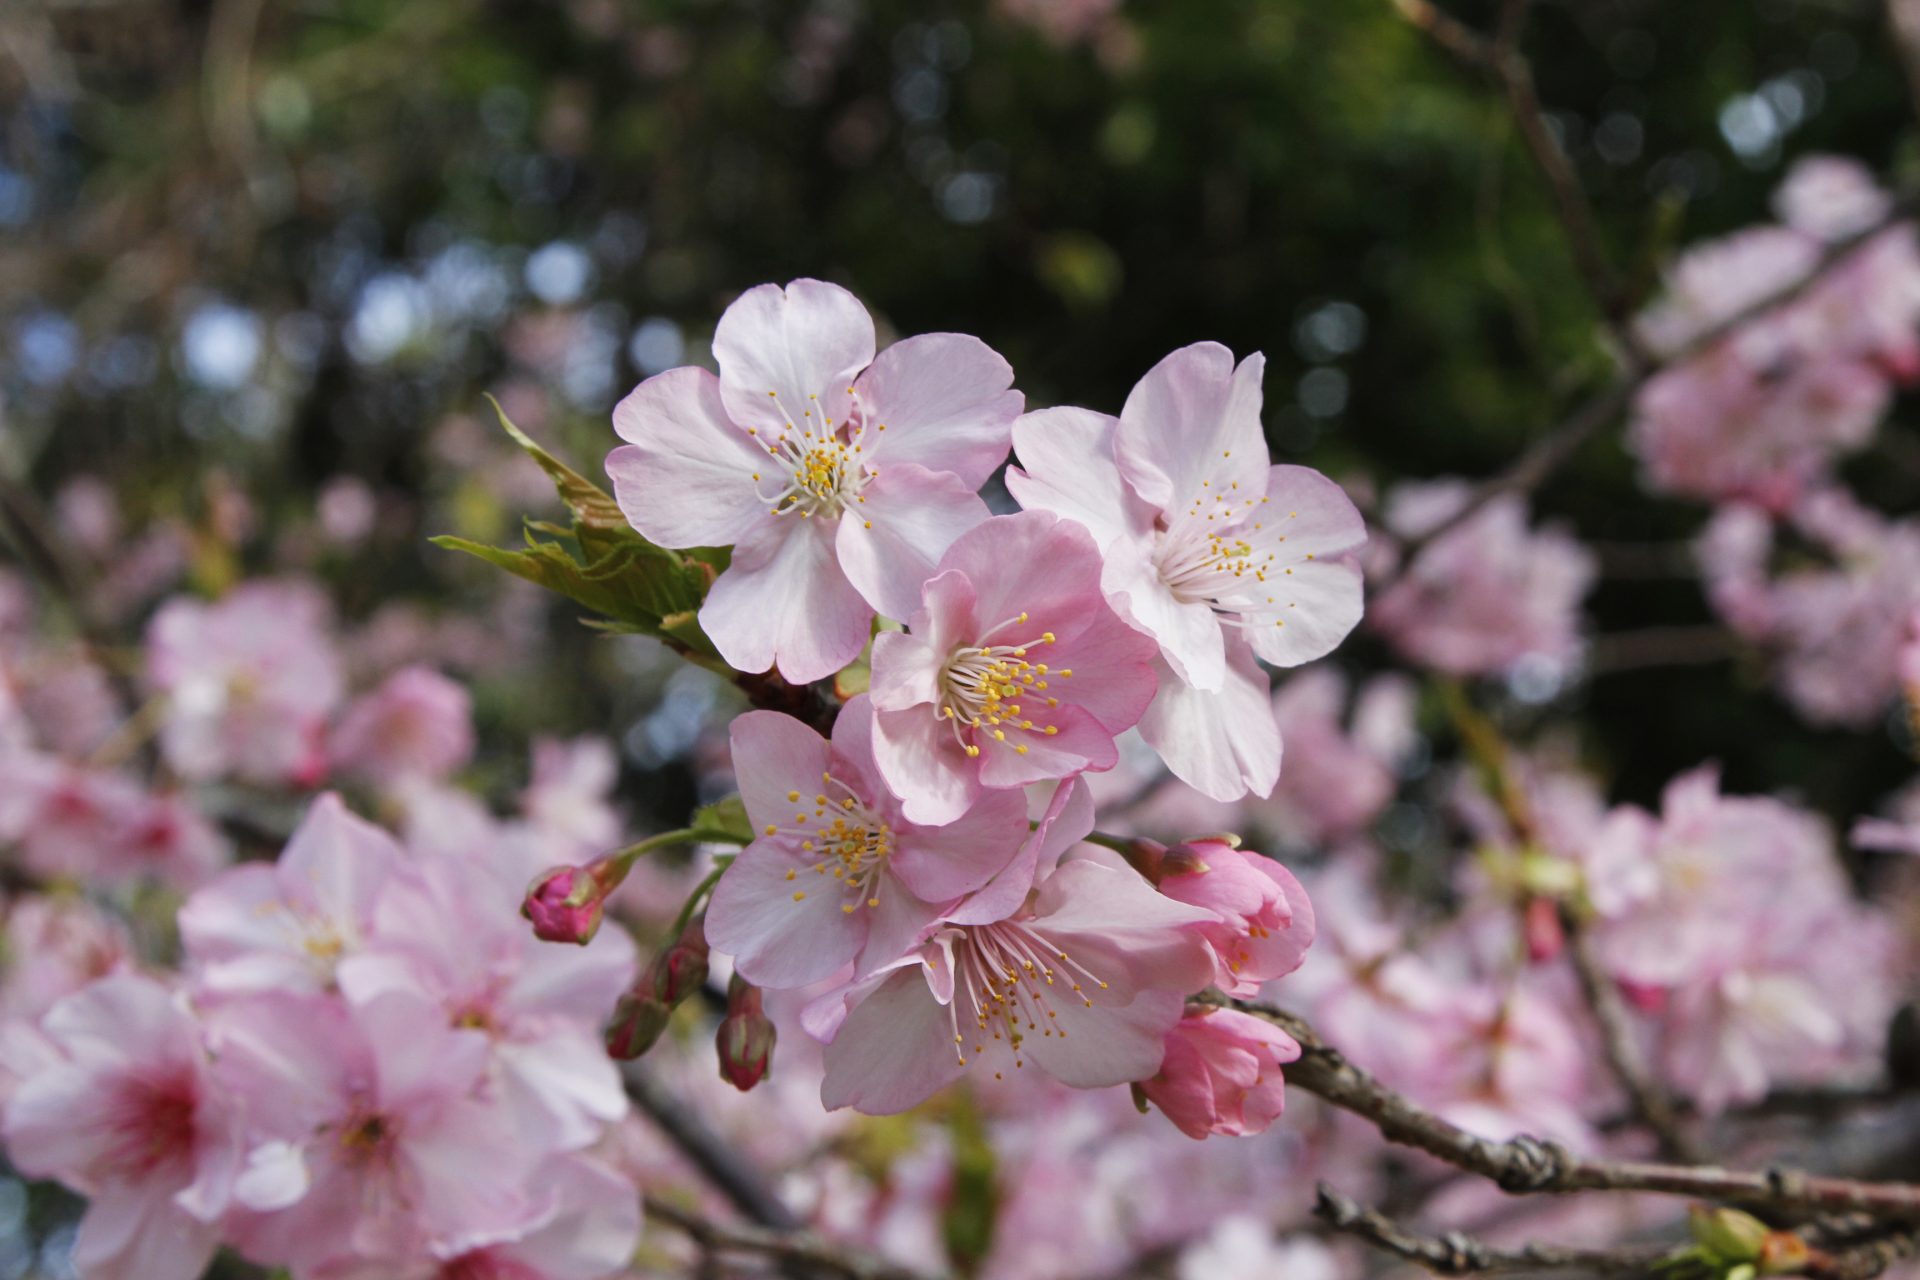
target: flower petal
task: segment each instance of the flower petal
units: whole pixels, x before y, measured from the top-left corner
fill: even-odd
[[[1180,518],[1196,502],[1209,503],[1238,485],[1248,495],[1264,492],[1268,457],[1260,415],[1264,357],[1256,352],[1235,366],[1230,349],[1207,341],[1182,348],[1165,357],[1138,382],[1125,402],[1115,435],[1115,456],[1121,473],[1140,496],[1173,518]]]
[[[837,552],[840,565],[857,590],[883,616],[904,620],[922,606],[922,588],[956,538],[987,520],[990,511],[971,485],[953,476],[910,463],[897,463],[879,470],[838,523]]]
[[[1122,538],[1144,541],[1152,534],[1154,510],[1128,487],[1114,458],[1113,441],[1118,419],[1080,408],[1058,407],[1025,414],[1014,424],[1013,441],[1021,466],[1007,469],[1006,486],[1024,509],[1049,511],[1085,526],[1103,549]]]
[[[791,429],[821,435],[847,420],[851,407],[850,388],[857,374],[874,359],[875,337],[871,318],[855,296],[839,286],[811,279],[797,279],[784,288],[765,284],[744,292],[723,314],[714,332],[713,350],[720,369],[721,394],[732,421],[776,436]]]
[[[1281,738],[1269,698],[1269,681],[1246,644],[1237,642],[1229,648],[1226,679],[1221,688],[1211,692],[1196,689],[1163,664],[1156,695],[1140,724],[1140,732],[1177,777],[1211,798],[1227,802],[1248,794],[1268,796],[1280,774]]]
[[[782,487],[771,474],[778,464],[770,462],[766,449],[730,420],[721,399],[719,379],[706,370],[690,367],[669,370],[641,383],[617,405],[612,418],[616,432],[630,443],[612,450],[604,464],[626,520],[645,537],[665,547],[729,546],[743,539],[759,523],[769,518],[769,503],[759,497],[756,473],[768,473],[767,492],[776,492]]]
[[[865,421],[885,429],[884,433],[870,427],[863,438],[867,454],[888,466],[911,463],[955,475],[970,488],[978,489],[1007,457],[1013,423],[1025,403],[1022,394],[1012,390],[1012,366],[977,337],[950,333],[932,333],[904,339],[881,352],[854,384]]]
[[[777,665],[780,675],[792,683],[807,683],[833,674],[857,658],[866,641],[873,612],[843,573],[834,551],[832,522],[789,515],[760,528],[736,546],[730,567],[717,578],[699,613],[700,624],[727,662],[738,671],[757,674]]]

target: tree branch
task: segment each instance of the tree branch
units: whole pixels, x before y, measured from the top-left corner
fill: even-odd
[[[779,1236],[799,1231],[801,1222],[760,1177],[752,1165],[736,1153],[680,1099],[670,1095],[641,1065],[629,1064],[622,1071],[628,1097],[744,1217]]]
[[[1889,1221],[1920,1221],[1920,1185],[1860,1181],[1781,1168],[1747,1171],[1633,1161],[1596,1160],[1577,1156],[1559,1144],[1526,1136],[1496,1142],[1471,1134],[1386,1086],[1325,1042],[1304,1019],[1270,1005],[1215,997],[1213,1001],[1268,1020],[1289,1033],[1302,1046],[1302,1057],[1285,1071],[1288,1083],[1369,1121],[1390,1142],[1421,1150],[1450,1165],[1484,1177],[1512,1194],[1596,1191],[1645,1192],[1782,1209],[1862,1212]]]
[[[642,1198],[647,1217],[679,1229],[709,1254],[742,1254],[758,1256],[813,1275],[829,1275],[845,1280],[940,1280],[926,1274],[901,1267],[876,1256],[828,1242],[808,1232],[716,1223],[659,1197],[648,1195]]]
[[[1320,1183],[1314,1214],[1336,1232],[1350,1235],[1437,1274],[1450,1276],[1494,1272],[1574,1270],[1600,1274],[1645,1273],[1674,1251],[1662,1246],[1620,1246],[1604,1249],[1569,1248],[1531,1243],[1516,1249],[1500,1249],[1455,1231],[1439,1237],[1419,1235],[1375,1210],[1363,1206]]]

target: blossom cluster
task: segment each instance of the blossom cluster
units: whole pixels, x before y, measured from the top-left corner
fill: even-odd
[[[638,532],[665,547],[731,546],[698,617],[729,664],[803,683],[835,674],[868,650],[868,689],[839,710],[830,739],[780,712],[749,712],[731,728],[732,763],[754,838],[717,881],[704,935],[757,988],[796,989],[820,985],[803,1024],[826,1045],[823,1102],[882,1114],[911,1108],[970,1069],[1000,1078],[1029,1066],[1080,1088],[1138,1081],[1190,1133],[1258,1131],[1278,1113],[1278,1068],[1298,1047],[1244,1014],[1186,1010],[1186,999],[1212,983],[1247,994],[1298,965],[1312,937],[1312,912],[1297,882],[1275,863],[1220,842],[1161,852],[1073,851],[1093,827],[1092,801],[1080,777],[1116,767],[1119,736],[1135,728],[1177,777],[1217,800],[1272,793],[1282,750],[1262,661],[1291,667],[1325,655],[1360,621],[1362,517],[1336,484],[1307,468],[1271,465],[1260,420],[1262,362],[1205,343],[1174,352],[1140,380],[1117,418],[1074,407],[1026,413],[1007,364],[977,339],[949,333],[907,338],[876,353],[873,321],[845,289],[807,279],[748,291],[720,319],[713,344],[720,372],[677,368],[641,383],[614,414],[624,444],[606,462],[621,509]],[[1014,449],[1006,485],[1023,510],[994,516],[977,491]]]

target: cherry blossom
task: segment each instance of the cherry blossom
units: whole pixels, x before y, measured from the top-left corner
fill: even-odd
[[[699,613],[702,626],[733,668],[754,673],[774,666],[791,682],[829,676],[859,655],[874,613],[902,619],[918,607],[921,584],[954,538],[989,515],[975,491],[1005,458],[1011,425],[1022,404],[1007,363],[977,339],[960,334],[929,334],[901,341],[876,355],[873,322],[854,296],[836,285],[806,279],[746,291],[723,315],[713,337],[719,376],[693,367],[671,370],[642,383],[615,411],[615,428],[627,442],[606,460],[622,510],[641,534],[668,547],[733,546],[732,564],[716,581]]]
[[[1229,1009],[1203,1009],[1188,1014],[1166,1034],[1165,1056],[1157,1074],[1140,1084],[1143,1094],[1189,1137],[1204,1138],[1210,1134],[1240,1136],[1264,1132],[1284,1109],[1282,1066],[1300,1057],[1300,1045],[1269,1021]]]
[[[881,773],[912,821],[935,824],[953,821],[987,789],[1005,789],[1111,767],[1118,759],[1113,737],[1137,722],[1153,697],[1155,644],[1113,615],[1100,591],[1101,555],[1084,528],[1040,511],[990,519],[957,539],[928,580],[909,632],[876,636],[872,662],[875,752]]]
[[[326,749],[335,772],[389,788],[415,778],[440,779],[458,770],[472,757],[474,746],[471,700],[463,687],[430,668],[415,666],[395,671],[377,689],[349,705],[334,726]]]
[[[1263,358],[1255,354],[1236,365],[1226,347],[1203,342],[1168,355],[1135,386],[1118,419],[1068,407],[1023,416],[1013,432],[1021,467],[1008,469],[1007,485],[1022,505],[1084,524],[1105,556],[1102,584],[1117,613],[1160,643],[1159,688],[1141,723],[1141,732],[1180,778],[1217,800],[1270,792],[1279,772],[1281,747],[1268,702],[1269,687],[1256,659],[1291,667],[1325,655],[1358,623],[1362,611],[1360,574],[1351,557],[1365,543],[1364,521],[1335,483],[1303,466],[1270,466],[1259,415]]]
[[[863,971],[871,972],[894,962],[945,907],[985,885],[1013,859],[1029,836],[1025,800],[1015,791],[985,792],[946,826],[923,826],[908,820],[882,779],[874,757],[874,710],[864,694],[840,711],[830,743],[798,721],[775,712],[749,712],[732,722],[734,772],[757,836],[719,880],[707,918],[707,938],[715,948],[734,954],[741,973],[764,987],[800,987],[819,981],[859,957]]]

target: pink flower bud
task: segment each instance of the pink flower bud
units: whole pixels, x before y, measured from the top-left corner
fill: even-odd
[[[602,858],[581,867],[565,866],[552,869],[536,878],[523,901],[522,914],[533,923],[536,936],[545,941],[587,944],[600,927],[606,896],[618,884],[623,867],[617,869],[610,859]]]
[[[1263,1132],[1284,1109],[1282,1065],[1299,1059],[1301,1047],[1284,1032],[1262,1019],[1233,1010],[1203,1009],[1190,1012],[1166,1034],[1164,1060],[1156,1076],[1139,1084],[1139,1090],[1184,1133],[1198,1140],[1212,1134],[1239,1136]]]
[[[650,987],[653,996],[670,1008],[677,1006],[704,985],[708,974],[708,944],[704,934],[704,916],[691,920],[676,942],[653,961],[637,989]]]
[[[776,1039],[776,1028],[763,1012],[760,990],[735,975],[729,990],[728,1012],[719,1029],[717,1040],[721,1077],[743,1092],[754,1088],[767,1072]]]
[[[1217,920],[1196,929],[1213,953],[1216,970],[1214,984],[1230,995],[1253,996],[1264,983],[1294,971],[1302,961],[1315,935],[1315,917],[1303,886],[1283,867],[1271,858],[1237,849],[1224,838],[1216,837],[1172,847],[1161,858],[1157,886],[1166,897],[1214,912]]]
[[[1531,897],[1526,902],[1524,909],[1524,934],[1529,958],[1532,963],[1546,963],[1558,957],[1565,946],[1565,934],[1560,917],[1558,905],[1551,899],[1542,897]]]

